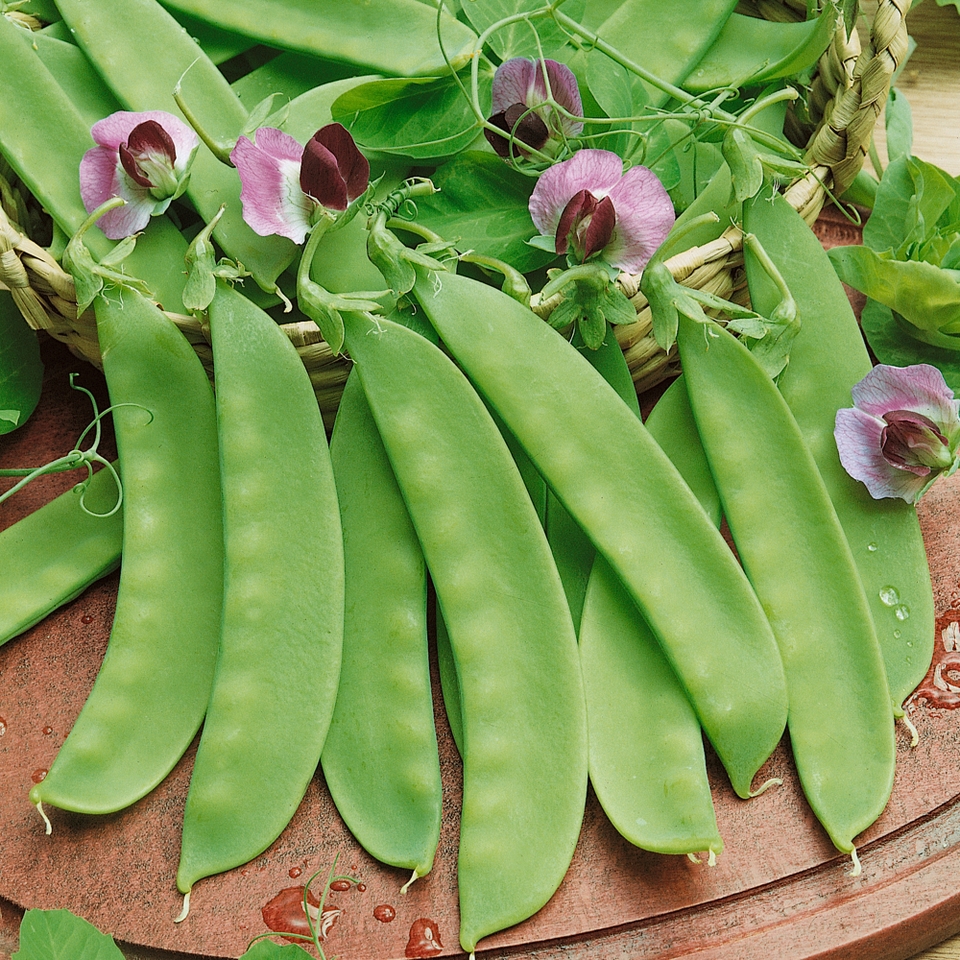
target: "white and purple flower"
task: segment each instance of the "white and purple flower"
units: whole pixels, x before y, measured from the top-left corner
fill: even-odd
[[[851,390],[855,407],[840,409],[836,415],[835,436],[841,461],[849,475],[864,483],[874,499],[898,498],[914,504],[938,476],[951,474],[957,469],[960,440],[960,405],[937,368],[925,363],[902,368],[885,365],[877,365]]]
[[[576,78],[568,67],[551,59],[540,61],[518,57],[506,61],[496,69],[492,87],[492,115],[488,120],[504,134],[488,128],[484,130],[485,137],[497,153],[504,159],[524,155],[523,144],[540,152],[567,139],[578,136],[584,126],[577,118],[582,116],[583,108]]]
[[[241,135],[230,156],[241,179],[241,199],[244,220],[259,236],[281,235],[301,244],[317,219],[326,210],[342,212],[367,190],[370,174],[369,163],[359,150],[349,132],[340,123],[332,123],[317,131],[304,148],[289,135],[276,128],[262,127],[255,132],[255,141]]]
[[[118,240],[133,235],[146,227],[151,217],[162,214],[185,189],[193,159],[199,144],[199,139],[193,129],[172,114],[162,111],[130,112],[121,110],[95,123],[90,132],[97,146],[87,151],[81,161],[79,171],[81,197],[88,214],[113,197],[123,197],[125,204],[108,212],[97,222],[108,239]]]
[[[632,273],[641,271],[665,239],[675,221],[675,212],[668,193],[656,175],[646,167],[634,166],[624,173],[622,159],[616,154],[606,150],[582,149],[567,160],[549,167],[541,174],[529,200],[529,209],[534,223],[542,236],[554,238],[556,253],[567,254],[579,264],[597,256],[613,267]]]

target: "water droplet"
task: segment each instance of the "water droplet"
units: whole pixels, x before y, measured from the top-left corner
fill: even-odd
[[[396,910],[391,904],[380,904],[374,908],[373,913],[374,918],[383,923],[388,923],[395,919],[396,915]]]
[[[897,619],[901,621],[904,621],[908,619],[910,615],[910,611],[908,606],[904,604],[899,604],[894,608],[894,613]]]
[[[53,732],[53,728],[50,726],[46,726],[42,728],[42,733],[46,736],[50,736]]]
[[[290,878],[295,879],[301,876],[302,872],[302,868],[298,867],[294,867],[289,870],[288,874]]]
[[[89,625],[89,624],[93,623],[94,618],[89,615],[84,615],[79,619],[81,619],[81,623]]]
[[[895,629],[897,630],[894,630],[893,635],[895,639],[900,639],[902,635],[902,633],[899,629]],[[913,644],[909,644],[907,645],[911,645]]]
[[[898,604],[900,599],[899,594],[896,588],[892,586],[887,586],[880,589],[879,594],[880,600],[886,605],[892,607]]]
[[[410,930],[408,942],[405,949],[405,957],[410,958],[416,958],[420,960],[440,954],[443,949],[438,927],[435,921],[423,917],[413,922]]]
[[[870,552],[876,552],[878,548],[877,543],[872,542],[867,545],[867,550]]]
[[[48,771],[49,770],[41,768],[34,771],[31,776],[32,783],[38,784],[42,782],[47,775]]]
[[[6,722],[4,718],[0,717],[0,736],[3,736],[6,732]]]
[[[365,883],[358,883],[357,886],[357,890],[362,893],[367,891],[366,890],[367,888]]]
[[[330,887],[331,890],[341,892],[348,891],[351,887],[351,882],[346,879],[338,879],[331,882]]]

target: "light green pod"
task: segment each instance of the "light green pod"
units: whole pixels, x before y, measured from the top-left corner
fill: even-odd
[[[94,582],[116,569],[120,563],[123,522],[121,510],[104,517],[116,504],[119,493],[115,479],[109,471],[101,469],[92,477],[82,493],[85,506],[81,506],[81,489],[79,485],[65,492],[0,533],[0,644],[17,636],[78,595]]]
[[[575,349],[527,308],[487,284],[446,273],[417,278],[415,296],[446,346],[509,427],[555,493],[620,576],[663,645],[739,795],[749,796],[754,775],[776,747],[785,726],[787,701],[783,670],[773,634],[754,592],[730,550],[666,455],[606,381]]]
[[[343,656],[336,704],[321,758],[323,773],[336,807],[358,842],[379,861],[426,875],[432,866],[440,831],[442,791],[428,656],[426,569],[422,551],[356,372],[348,377],[330,443],[343,531],[345,575],[345,606]]]
[[[345,314],[347,347],[356,367],[415,526],[443,612],[455,661],[462,709],[463,797],[458,865],[461,947],[470,953],[481,938],[526,919],[542,907],[558,888],[571,861],[582,824],[587,782],[586,718],[576,639],[560,580],[538,517],[505,442],[479,397],[447,356],[419,334],[389,321]]]
[[[839,850],[851,854],[855,837],[880,816],[892,789],[896,750],[892,704],[876,633],[853,557],[813,458],[784,398],[750,351],[729,332],[712,321],[705,324],[680,315],[678,346],[690,402],[739,557],[766,611],[780,647],[789,694],[788,731],[799,778],[809,804]]]
[[[177,327],[149,301],[133,291],[106,290],[94,303],[124,488],[122,566],[114,620],[104,659],[91,693],[44,780],[30,791],[31,800],[82,813],[110,813],[128,806],[157,786],[185,752],[200,726],[208,700],[218,646],[223,578],[223,553],[215,407],[210,383],[197,355]]]
[[[765,192],[744,204],[744,228],[755,234],[783,276],[796,301],[802,327],[791,349],[790,362],[777,382],[814,457],[851,548],[869,602],[896,711],[902,716],[902,703],[924,677],[931,661],[936,633],[932,587],[926,553],[915,506],[896,499],[874,500],[863,485],[849,476],[840,463],[833,432],[838,409],[852,406],[851,388],[871,369],[871,362],[849,300],[818,238],[780,195],[772,198]],[[774,310],[781,296],[749,249],[746,254],[748,283],[755,308],[762,313]]]
[[[209,315],[215,371],[225,553],[223,615],[215,678],[186,801],[177,885],[186,895],[197,880],[247,862],[275,841],[294,814],[317,767],[334,707],[342,650],[344,587],[342,535],[329,451],[321,417],[308,374],[295,348],[274,320],[223,281],[219,280]]]

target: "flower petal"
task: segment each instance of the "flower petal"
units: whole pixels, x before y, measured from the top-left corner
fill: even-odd
[[[609,194],[621,179],[623,163],[619,156],[609,151],[590,149],[577,151],[570,159],[549,167],[540,176],[529,200],[529,210],[534,223],[542,235],[554,237],[564,210],[571,199],[582,190],[588,190],[595,198],[600,199]]]
[[[960,424],[960,401],[954,399],[953,391],[948,387],[940,370],[930,364],[918,364],[906,367],[898,367],[881,364],[875,367],[854,387],[852,392],[854,404],[859,408],[878,417],[895,410],[909,410],[921,414],[940,426],[948,437],[955,435]]]
[[[346,185],[347,198],[351,201],[362,195],[369,183],[370,171],[369,163],[357,146],[352,135],[339,123],[334,122],[325,126],[314,135],[314,139],[329,150],[336,159],[340,174]]]
[[[483,132],[487,140],[501,158],[508,159],[511,155],[511,151],[525,156],[521,143],[538,150],[544,146],[549,136],[549,129],[539,115],[522,104],[518,103],[510,106],[504,111],[490,117],[490,123],[504,131],[504,136],[486,127]],[[509,138],[512,132],[514,139],[512,143]]]
[[[241,182],[241,201],[244,219],[255,232],[262,236],[275,234],[287,237],[298,244],[303,242],[310,225],[310,218],[315,206],[313,201],[302,192],[299,181],[302,148],[293,138],[274,128],[261,128],[257,133],[256,144],[242,135],[231,153],[231,160],[237,168]]]
[[[668,193],[657,176],[645,166],[635,166],[628,171],[609,193],[615,207],[617,222],[610,243],[605,247],[604,258],[611,265],[631,273],[640,272],[666,238],[675,221],[675,212]]]
[[[544,63],[553,98],[559,105],[576,117],[583,117],[583,108],[577,80],[570,67],[553,60],[545,59]],[[568,136],[576,136],[584,130],[582,122],[572,120],[561,114],[556,114],[561,127]],[[542,72],[537,63],[537,89],[546,93]]]
[[[513,104],[534,105],[529,100],[540,71],[539,64],[529,58],[517,57],[506,61],[499,66],[495,72],[492,85],[492,114],[500,114]]]
[[[854,478],[864,483],[873,499],[898,498],[914,503],[928,483],[928,476],[921,476],[890,464],[883,456],[881,447],[884,422],[859,408],[844,408],[837,412],[835,424],[835,437],[841,462],[845,470]]]
[[[184,163],[199,143],[197,135],[191,127],[174,115],[165,111],[145,111],[141,112],[119,111],[95,123],[91,129],[91,135],[97,144],[117,150],[121,143],[127,142],[134,128],[143,123],[153,121],[161,125],[175,145],[178,161]]]
[[[339,211],[345,210],[348,204],[346,184],[340,172],[336,157],[331,151],[314,137],[309,141],[304,149],[299,176],[299,183],[301,190],[326,208]]]
[[[118,240],[138,232],[146,227],[158,203],[146,189],[139,187],[121,172],[116,151],[105,147],[94,147],[87,151],[81,160],[79,168],[79,181],[81,197],[88,214],[113,197],[121,196],[126,202],[124,206],[109,211],[98,220],[98,225],[108,239]]]

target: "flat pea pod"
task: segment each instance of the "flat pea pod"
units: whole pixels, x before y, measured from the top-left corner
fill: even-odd
[[[701,727],[685,693],[648,625],[607,561],[599,556],[590,572],[579,635],[589,723],[590,779],[600,804],[618,832],[637,847],[667,854],[694,854],[705,851],[714,857],[723,850],[707,775]],[[681,473],[694,490],[702,490],[710,516],[719,524],[719,501],[690,411],[682,378],[671,384],[646,421],[653,437],[670,450]]]
[[[186,801],[177,885],[186,895],[197,880],[248,862],[277,838],[292,817],[318,765],[333,710],[342,652],[344,588],[342,535],[328,444],[309,376],[294,346],[270,317],[221,279],[208,312],[213,350],[221,472],[225,561],[222,629],[213,687]]]
[[[776,747],[785,726],[787,701],[782,665],[772,632],[754,592],[730,550],[672,464],[620,397],[577,351],[525,307],[491,286],[451,274],[419,277],[413,292],[445,345],[510,428],[550,486],[620,576],[662,644],[739,796],[749,796],[754,775]]]
[[[443,11],[439,19],[432,6],[412,0],[233,0],[228,4],[212,0],[165,0],[166,6],[274,47],[310,54],[323,59],[352,63],[366,72],[374,71],[393,76],[425,76],[449,72],[437,43],[438,22],[447,54],[453,61],[472,51],[475,35],[469,28]]]
[[[100,469],[83,488],[77,485],[0,532],[0,644],[16,637],[77,596],[92,583],[116,569],[121,561],[122,512],[111,512],[119,494],[115,479],[108,470]]]
[[[851,389],[871,368],[871,362],[850,303],[819,240],[785,199],[764,193],[744,204],[745,229],[756,235],[783,276],[796,301],[802,326],[791,348],[790,362],[777,382],[814,457],[851,547],[869,602],[883,654],[889,686],[898,715],[902,715],[902,703],[924,677],[931,661],[936,633],[932,587],[926,553],[915,507],[897,499],[874,500],[863,485],[846,474],[840,462],[833,433],[837,409],[852,406]],[[745,256],[749,289],[755,308],[762,313],[773,310],[781,296],[748,248]]]
[[[677,342],[691,406],[740,559],[764,606],[780,647],[789,695],[788,730],[799,779],[810,806],[838,849],[851,854],[854,838],[880,815],[892,790],[896,751],[892,703],[871,614],[851,551],[814,460],[784,399],[752,353],[728,331],[712,321],[705,324],[681,315]]]
[[[0,74],[0,152],[34,196],[67,236],[75,234],[88,215],[80,198],[78,171],[82,155],[94,145],[85,113],[81,113],[32,47],[28,33],[5,17],[0,17],[0,60],[5,65]],[[168,310],[182,309],[181,296],[185,280],[182,265],[188,244],[171,221],[166,216],[154,217],[123,264],[126,271],[146,282],[155,296]],[[96,257],[101,259],[115,247],[96,226],[86,231],[86,242]]]
[[[463,795],[458,864],[461,947],[471,953],[481,938],[526,919],[542,907],[557,889],[570,863],[582,824],[587,782],[586,718],[575,634],[560,580],[538,517],[502,436],[468,381],[440,349],[414,331],[390,321],[345,314],[346,346],[353,360],[416,529],[448,628],[462,707]]]
[[[172,96],[179,83],[184,100],[214,141],[235,141],[248,116],[223,75],[177,21],[155,0],[59,0],[58,7],[80,46],[120,102],[131,111],[163,110],[181,116]],[[213,234],[230,258],[240,261],[263,289],[272,290],[279,275],[293,261],[297,246],[282,236],[259,237],[243,220],[237,171],[219,160],[202,144],[194,159],[186,192],[205,221],[212,221],[222,205],[226,206]]]
[[[177,327],[152,303],[133,291],[108,289],[93,302],[111,406],[124,491],[122,548],[123,558],[115,615],[107,651],[91,693],[44,780],[30,791],[31,800],[82,813],[109,813],[131,805],[159,784],[186,750],[201,724],[210,690],[219,637],[223,558],[215,409],[211,385],[197,355]]]
[[[324,777],[338,811],[363,849],[382,862],[414,871],[418,878],[426,875],[432,866],[440,831],[442,791],[428,656],[426,569],[422,551],[356,372],[351,373],[344,388],[330,444],[343,530],[345,589],[343,658],[335,708],[321,758]]]

